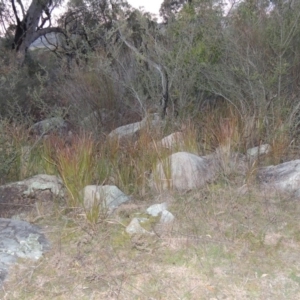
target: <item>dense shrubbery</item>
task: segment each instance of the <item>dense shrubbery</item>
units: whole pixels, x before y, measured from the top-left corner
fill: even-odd
[[[70,17],[70,11],[74,10],[78,19],[70,21],[66,29],[71,34],[85,32],[85,43],[72,42],[70,47],[61,49],[55,55],[45,51],[30,52],[25,65],[21,67],[16,63],[16,59],[4,42],[1,51],[0,82],[1,119],[8,124],[22,124],[28,127],[34,122],[53,116],[64,116],[77,129],[93,130],[96,137],[119,125],[136,121],[149,112],[157,111],[162,94],[161,79],[156,69],[150,64],[150,60],[166,70],[169,81],[169,97],[168,116],[177,115],[177,121],[189,119],[199,134],[198,142],[203,143],[199,148],[209,152],[219,145],[218,132],[225,122],[237,128],[239,138],[235,136],[234,149],[242,151],[265,141],[278,146],[278,157],[284,155],[285,149],[291,142],[296,143],[299,124],[299,98],[298,71],[300,63],[299,48],[299,4],[295,2],[292,10],[287,4],[279,2],[271,6],[264,2],[244,1],[225,14],[221,5],[214,1],[192,1],[174,15],[170,12],[167,25],[159,25],[138,11],[120,13],[118,23],[106,22],[118,18],[107,8],[105,13],[108,18],[97,27],[94,21],[99,17],[99,7],[89,11],[89,6],[85,6],[85,19],[80,13],[80,8],[73,5],[65,17]],[[120,37],[120,33],[140,54],[134,53]]]

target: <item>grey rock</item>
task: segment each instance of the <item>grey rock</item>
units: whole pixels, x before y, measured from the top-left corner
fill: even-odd
[[[115,129],[109,133],[108,138],[114,138],[118,139],[125,138],[130,138],[132,137],[142,129],[146,128],[147,126],[152,127],[154,127],[162,125],[162,122],[159,117],[157,113],[152,115],[146,116],[142,121],[133,123],[119,127]]]
[[[41,174],[39,174],[25,180],[11,183],[1,186],[0,187],[0,191],[3,192],[3,190],[10,188],[14,188],[18,189],[20,194],[28,196],[32,195],[37,191],[49,190],[52,193],[57,196],[59,195],[63,195],[63,184],[60,178],[57,177],[53,175]]]
[[[124,137],[131,136],[143,128],[143,123],[142,121],[140,122],[133,123],[126,125],[122,126],[115,129],[108,135],[109,138],[113,138],[115,137],[119,138]]]
[[[59,117],[54,117],[52,118],[46,119],[36,123],[30,128],[30,132],[31,132],[38,135],[44,135],[56,132],[60,134],[67,134],[69,130],[69,125],[63,118]]]
[[[50,32],[52,33],[48,33],[43,36],[41,36],[32,43],[29,48],[30,51],[40,50],[45,51],[49,51],[57,49],[72,50],[72,45],[79,43],[82,45],[82,36],[77,34],[68,34],[68,40],[66,37],[63,33],[57,32]],[[71,40],[71,45],[70,43]]]
[[[8,272],[9,265],[15,263],[18,258],[27,258],[37,260],[42,256],[44,252],[50,250],[50,244],[40,229],[36,226],[24,221],[12,220],[10,219],[0,218],[0,287],[3,282]]]
[[[174,189],[180,191],[185,191],[202,187],[207,183],[211,181],[215,176],[215,170],[210,165],[208,160],[204,157],[200,157],[191,153],[185,152],[178,152],[171,155],[166,159],[158,164],[154,170],[152,176],[152,184],[157,190],[161,190]]]
[[[138,234],[146,234],[153,235],[153,233],[148,231],[141,226],[141,223],[144,222],[148,221],[148,219],[146,218],[133,218],[130,223],[126,228],[125,230],[129,235]]]
[[[184,137],[182,132],[175,132],[163,138],[158,144],[158,146],[172,150],[172,149],[183,150],[184,146]]]
[[[255,158],[259,156],[260,155],[268,154],[272,149],[272,147],[268,144],[264,144],[257,147],[251,148],[247,150],[247,155],[248,157]]]
[[[51,175],[41,174],[32,177],[23,181],[15,182],[0,186],[0,203],[1,205],[0,216],[10,217],[13,215],[20,213],[20,208],[25,210],[30,208],[31,204],[39,200],[43,201],[52,200],[56,197],[63,197],[64,193],[64,189],[62,181],[58,177]]]
[[[110,212],[121,204],[126,202],[131,199],[115,186],[105,185],[106,186],[94,185],[89,185],[84,188],[83,193],[83,197],[85,209],[90,210],[96,205],[100,205],[105,208]]]
[[[167,210],[167,203],[166,202],[159,204],[155,204],[149,207],[146,211],[148,214],[154,217],[161,215],[159,223],[168,223],[174,220],[175,218],[173,214]]]
[[[53,33],[48,33],[44,36],[42,36],[37,39],[30,45],[29,50],[32,51],[40,49],[47,50],[53,50],[57,48],[57,47],[61,45],[63,37],[64,37],[62,33],[57,33],[51,32]]]
[[[258,169],[257,176],[259,182],[262,186],[271,188],[279,191],[288,192],[294,192],[297,194],[300,188],[300,160],[295,160],[287,162],[274,166],[270,166]]]
[[[243,175],[245,175],[249,169],[247,157],[241,153],[231,152],[230,147],[222,146],[217,148],[215,152],[211,154],[204,157],[209,163],[211,171],[217,173],[222,173],[227,175],[233,173],[237,173]]]
[[[23,192],[24,195],[32,195],[37,191],[42,191],[47,190],[51,191],[52,194],[56,196],[63,196],[63,184],[61,180],[57,177],[53,175],[41,174],[19,182],[17,182],[13,185],[25,186],[27,187]]]
[[[157,216],[163,211],[167,209],[167,204],[165,201],[164,203],[151,205],[149,208],[147,208],[146,212],[150,215],[155,217]]]
[[[169,223],[173,221],[174,221],[175,217],[172,213],[167,210],[163,210],[161,214],[160,224],[161,223]]]

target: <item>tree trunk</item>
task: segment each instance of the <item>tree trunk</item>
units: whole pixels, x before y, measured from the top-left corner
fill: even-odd
[[[12,0],[13,7],[17,23],[14,40],[12,47],[18,54],[17,56],[20,64],[24,63],[25,56],[28,49],[33,42],[40,37],[48,33],[53,32],[58,32],[65,33],[62,29],[57,27],[39,28],[40,22],[44,11],[48,11],[48,6],[52,4],[52,0],[32,0],[32,1],[27,11],[22,20],[19,19],[16,8],[15,7],[14,0]]]

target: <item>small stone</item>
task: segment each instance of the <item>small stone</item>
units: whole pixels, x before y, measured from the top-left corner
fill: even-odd
[[[257,147],[254,147],[247,150],[247,156],[254,157],[256,157],[260,155],[268,154],[271,150],[272,149],[270,145],[268,144],[264,144]]]
[[[140,222],[145,221],[148,219],[142,220],[138,218],[133,218],[129,225],[127,226],[125,230],[129,235],[138,234],[153,234],[143,228],[140,224]]]
[[[155,204],[149,207],[149,208],[145,211],[149,214],[154,217],[158,216],[161,213],[165,210],[167,209],[167,203],[165,202],[160,204]]]
[[[163,210],[165,211],[162,211],[161,216],[160,223],[168,223],[172,222],[175,218],[173,214],[167,210]]]

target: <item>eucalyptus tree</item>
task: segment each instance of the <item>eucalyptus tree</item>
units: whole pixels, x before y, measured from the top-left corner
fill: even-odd
[[[164,0],[160,8],[160,14],[162,18],[163,16],[164,21],[167,22],[169,18],[179,13],[179,12],[183,7],[186,4],[192,4],[192,0]]]
[[[179,9],[173,11],[174,17],[169,19],[166,25],[166,41],[164,42],[166,50],[164,56],[165,61],[167,62],[166,66],[169,71],[170,95],[170,102],[176,107],[179,114],[183,117],[187,115],[193,116],[198,114],[203,101],[206,97],[219,95],[218,91],[213,91],[210,86],[210,82],[205,75],[207,71],[211,72],[220,61],[223,44],[223,26],[222,24],[224,19],[222,11],[222,7],[218,1],[211,0],[207,1],[197,0],[192,1],[177,1]],[[168,3],[165,0],[164,4]]]
[[[19,62],[23,63],[24,59],[29,47],[36,39],[49,33],[55,32],[59,32],[63,33],[63,31],[60,27],[52,26],[52,16],[53,10],[61,4],[61,0],[31,0],[28,6],[26,0],[10,0],[9,4],[13,14],[14,39],[13,40],[12,49],[18,54]]]
[[[108,34],[112,27],[113,20],[114,21],[125,18],[130,10],[130,7],[126,0],[70,0],[66,6],[67,8],[58,21],[60,28],[64,31],[65,37],[60,45],[61,47],[55,50],[56,54],[61,57],[67,56],[70,62],[74,57],[77,64],[84,59],[86,64],[90,53],[101,48],[106,52],[107,44],[113,42],[108,38]]]

